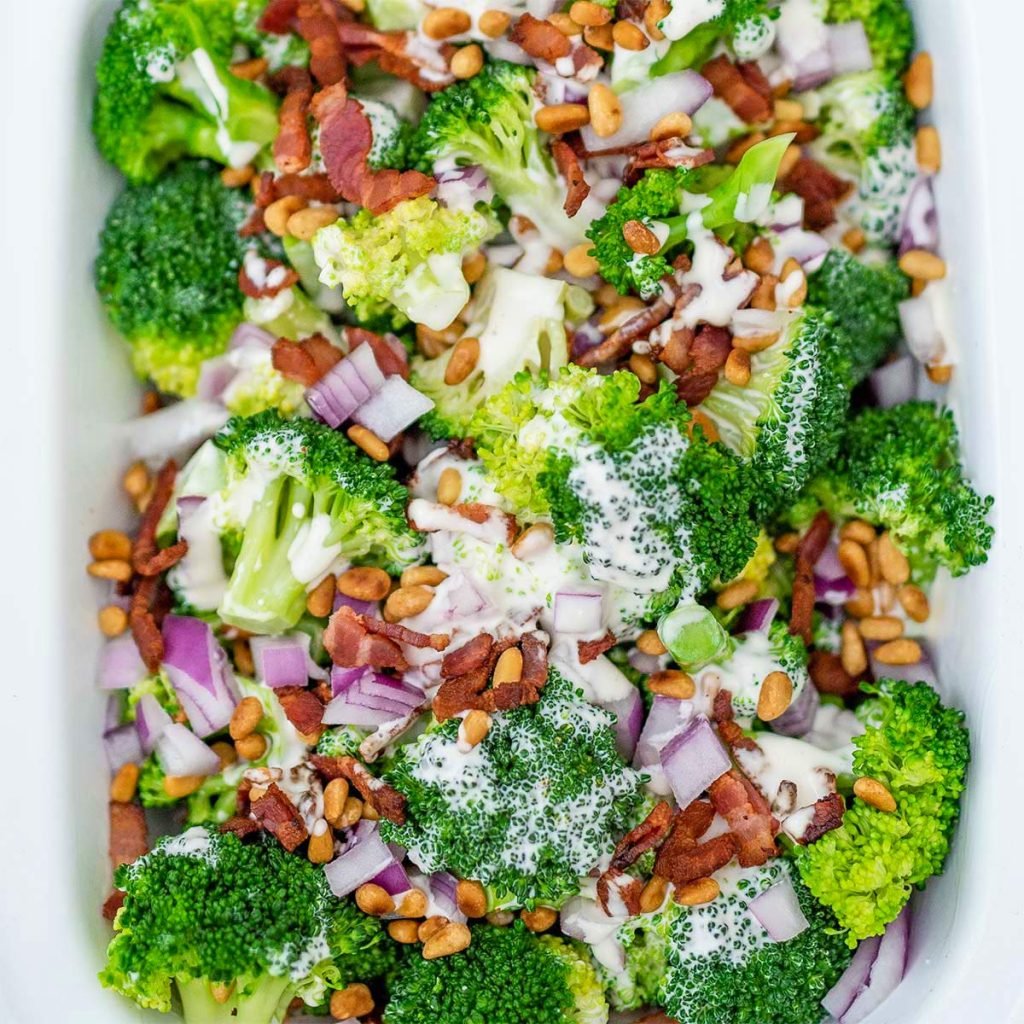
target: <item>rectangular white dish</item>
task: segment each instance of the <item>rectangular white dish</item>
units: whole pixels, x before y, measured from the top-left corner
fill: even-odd
[[[15,315],[3,342],[10,359],[2,403],[5,497],[0,506],[5,555],[0,612],[6,667],[1,693],[3,797],[0,813],[0,1024],[32,1024],[57,1018],[80,1024],[156,1019],[101,989],[95,979],[109,929],[98,913],[106,891],[106,770],[99,740],[103,698],[92,682],[100,637],[94,626],[96,595],[82,568],[91,531],[128,518],[117,484],[124,451],[118,425],[136,412],[138,392],[120,348],[106,327],[91,286],[94,239],[118,180],[94,152],[89,133],[92,70],[111,5],[100,0],[39,0],[21,9],[0,42],[5,93],[0,190],[4,207],[3,292]],[[974,755],[963,819],[947,871],[917,900],[910,970],[899,992],[870,1019],[875,1024],[950,1024],[968,1019],[988,1024],[1024,1021],[1024,990],[1019,951],[1024,928],[1023,822],[1018,811],[1021,624],[1024,620],[1024,488],[1019,479],[1024,426],[1020,332],[1018,250],[1024,224],[1018,179],[1024,148],[1007,107],[1015,95],[1024,10],[1006,0],[917,0],[920,45],[934,54],[938,74],[934,117],[944,140],[945,164],[938,183],[944,250],[953,268],[962,362],[951,393],[963,426],[967,462],[980,489],[996,494],[997,541],[989,566],[951,588],[937,653],[945,693],[968,712]]]

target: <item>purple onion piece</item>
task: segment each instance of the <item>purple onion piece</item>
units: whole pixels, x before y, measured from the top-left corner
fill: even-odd
[[[372,879],[373,883],[384,889],[392,896],[407,892],[413,887],[404,867],[398,861],[394,861]],[[389,852],[393,854],[389,847]]]
[[[412,386],[398,374],[388,377],[380,388],[372,397],[353,412],[352,417],[356,422],[372,431],[385,442],[389,442],[434,407],[434,402]],[[370,346],[362,344],[356,352]]]
[[[364,835],[324,868],[330,888],[336,897],[342,898],[352,893],[362,885],[378,876],[394,862],[391,852],[379,837],[379,831],[375,831]]]
[[[846,22],[828,25],[828,47],[835,76],[872,70],[873,60],[869,42],[863,23],[857,19]]]
[[[105,690],[116,690],[129,688],[137,683],[147,675],[147,670],[141,659],[135,642],[130,632],[107,641],[102,650],[98,675],[101,688]]]
[[[122,717],[122,699],[120,695],[111,692],[107,699],[105,707],[103,731],[108,732],[120,726]]]
[[[911,356],[903,355],[871,372],[869,379],[870,386],[878,405],[884,409],[907,402],[914,398],[916,393],[916,372],[915,361]]]
[[[254,346],[271,350],[276,339],[271,333],[252,323],[243,322],[235,330],[231,336],[228,345],[229,350],[234,350]]]
[[[112,773],[117,772],[123,765],[141,762],[144,756],[135,727],[131,723],[106,731],[103,736],[103,743],[109,766]]]
[[[748,910],[765,929],[773,941],[779,943],[791,940],[808,928],[809,924],[801,909],[797,895],[790,878],[787,876],[759,894],[748,904]]]
[[[163,731],[156,745],[155,752],[161,766],[168,776],[181,776],[208,775],[216,773],[220,768],[220,758],[211,748],[183,724],[171,722]]]
[[[159,703],[155,696],[147,693],[142,696],[136,704],[135,713],[135,726],[143,754],[149,755],[154,750],[159,740],[172,721],[170,716]]]
[[[866,982],[877,954],[881,939],[878,935],[863,940],[859,943],[849,965],[834,986],[821,1001],[822,1006],[835,1020],[840,1020]]]
[[[910,191],[904,213],[900,233],[900,255],[911,249],[922,249],[932,252],[938,251],[940,241],[938,216],[932,179],[926,176],[919,176]]]
[[[751,632],[767,633],[779,610],[779,603],[777,599],[769,598],[755,601],[746,607],[740,620],[738,632],[742,633]]]
[[[887,926],[879,944],[877,954],[869,970],[867,980],[840,1019],[840,1024],[858,1024],[865,1019],[895,991],[906,971],[909,952],[910,932],[910,908],[906,906],[897,918]]]
[[[911,683],[924,681],[934,688],[938,682],[937,675],[930,651],[925,643],[919,640],[922,652],[921,658],[917,663],[908,665],[896,665],[884,664],[878,660],[875,653],[880,644],[876,642],[867,642],[870,669],[875,679],[889,679]]]
[[[205,737],[228,726],[237,700],[228,660],[208,623],[194,617],[167,615],[162,628],[165,648],[164,667],[193,729],[198,736]]]
[[[633,758],[644,722],[644,709],[642,697],[638,689],[632,686],[628,695],[615,701],[601,705],[616,716],[615,728],[616,742],[619,752],[625,760],[629,761]]]
[[[660,759],[665,775],[679,806],[685,808],[705,791],[710,784],[730,769],[731,761],[707,718],[700,714],[661,752]]]
[[[332,609],[336,611],[343,606],[351,608],[358,615],[363,615],[373,617],[379,617],[380,608],[378,602],[366,601],[348,597],[336,591]]]
[[[691,703],[662,696],[655,696],[639,737],[633,761],[635,768],[647,769],[656,765],[660,766],[660,756],[663,748],[682,732],[692,719],[693,709]]]
[[[292,686],[306,686],[309,679],[309,634],[300,633],[287,636],[257,636],[251,638],[250,644],[257,680],[272,688]]]
[[[780,716],[770,722],[770,728],[775,732],[786,736],[801,737],[811,730],[820,702],[820,695],[813,683],[807,681],[797,698]]]
[[[205,360],[201,365],[196,388],[196,396],[207,401],[217,402],[221,400],[224,393],[237,375],[237,369],[232,363],[230,357],[223,355]]]

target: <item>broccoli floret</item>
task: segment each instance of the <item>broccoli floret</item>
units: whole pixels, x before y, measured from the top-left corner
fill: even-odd
[[[358,97],[360,103],[371,124],[372,146],[367,158],[370,169],[377,170],[385,168],[405,169],[408,164],[408,156],[413,130],[411,125],[400,117],[394,107],[384,101],[363,97]]]
[[[416,355],[412,360],[412,383],[436,404],[421,420],[419,424],[436,437],[465,437],[474,412],[482,407],[520,372],[556,371],[568,362],[568,344],[565,325],[566,307],[572,288],[561,281],[498,267],[490,270],[477,286],[468,314],[469,322],[465,334],[478,339],[479,356],[470,373],[457,384],[446,383],[445,378],[455,349],[449,349],[432,360]]]
[[[670,924],[683,909],[670,900],[656,913],[635,915],[621,925],[614,936],[624,953],[625,963],[621,970],[614,970],[599,964],[597,968],[610,1003],[615,1010],[626,1011],[654,1005],[658,1002],[666,973]]]
[[[274,367],[272,352],[268,348],[252,346],[238,349],[229,356],[237,372],[220,398],[232,416],[250,416],[273,408],[286,418],[299,414],[308,415],[308,408],[305,403],[305,386],[300,382],[286,377]]]
[[[320,422],[302,419],[285,421],[274,411],[247,418],[232,418],[214,440],[227,457],[228,484],[214,500],[223,503],[226,516],[238,516],[238,521],[224,521],[223,528],[241,528],[243,540],[218,612],[223,621],[252,632],[277,633],[295,626],[304,611],[307,589],[339,560],[382,566],[395,574],[414,562],[419,550],[419,538],[404,518],[408,492],[395,481],[391,465],[373,462],[341,435]]]
[[[606,1024],[609,1010],[585,947],[553,936],[535,936],[519,922],[503,928],[482,923],[471,927],[471,944],[464,952],[433,960],[410,957],[394,984],[384,1014],[385,1024],[557,1024]]]
[[[247,244],[237,233],[247,211],[241,191],[225,188],[209,164],[190,162],[179,165],[153,184],[129,186],[116,200],[106,219],[95,269],[96,288],[111,320],[130,344],[136,373],[151,379],[163,391],[183,396],[194,393],[201,362],[224,351],[231,333],[242,319],[243,296],[238,286],[238,274]]]
[[[798,863],[803,880],[817,899],[834,911],[841,925],[849,930],[849,942],[882,933],[886,925],[895,919],[915,888],[942,870],[959,810],[969,756],[969,739],[962,712],[943,705],[937,693],[926,683],[883,680],[876,684],[863,684],[861,688],[874,697],[860,715],[867,723],[866,731],[855,739],[854,772],[881,781],[895,797],[896,811],[887,813],[856,799],[845,813],[842,826],[799,851]]]
[[[534,123],[534,69],[499,61],[486,64],[481,72],[434,95],[415,133],[410,150],[411,161],[424,173],[433,174],[436,165],[479,165],[484,169],[493,187],[514,214],[525,216],[534,223],[547,243],[564,251],[583,241],[584,216],[571,219],[564,213],[565,185],[556,171],[545,136]]]
[[[764,513],[787,503],[836,453],[848,412],[851,384],[849,357],[828,316],[806,308],[792,315],[775,344],[751,356],[751,378],[743,388],[722,377],[699,408],[713,421],[723,442],[750,464],[758,483],[757,504]]]
[[[903,0],[828,0],[827,21],[837,23],[858,20],[863,24],[868,38],[875,67],[880,70],[899,74],[905,69],[915,45],[915,36],[912,14]]]
[[[333,287],[340,285],[349,306],[360,320],[388,317],[396,328],[411,320],[439,331],[449,326],[469,299],[470,290],[462,271],[462,257],[496,233],[498,224],[489,217],[475,211],[453,211],[424,196],[403,202],[377,217],[363,208],[348,221],[342,220],[319,231],[314,238],[314,256],[321,269],[320,282]]]
[[[851,374],[854,382],[860,382],[893,350],[902,335],[898,304],[909,296],[909,281],[893,261],[865,265],[845,250],[831,250],[819,270],[809,277],[808,302],[831,313],[843,337],[851,362]]]
[[[820,504],[838,521],[859,517],[888,530],[910,559],[916,580],[927,583],[941,564],[955,576],[965,574],[970,568],[984,563],[993,538],[993,527],[986,521],[994,499],[980,496],[967,482],[960,459],[958,432],[951,411],[923,401],[912,401],[884,409],[864,409],[849,424],[834,466],[812,481],[808,489],[810,500],[804,500],[795,511],[806,517]]]
[[[768,0],[722,0],[716,3],[697,4],[687,3],[672,4],[669,13],[659,23],[659,28],[672,43],[652,68],[652,75],[656,76],[702,65],[713,53],[720,40],[729,41],[736,56],[741,60],[754,60],[764,55],[771,47],[775,38],[774,20],[778,17],[778,10],[772,8]]]
[[[265,836],[243,844],[236,836],[198,826],[177,837],[162,839],[151,853],[118,870],[114,883],[126,892],[100,981],[144,1007],[168,1012],[176,992],[187,1024],[274,1024],[296,996],[314,1006],[328,989],[356,980],[366,982],[379,975],[390,955],[380,921],[361,913],[352,902],[333,897],[323,871],[302,857],[286,853],[275,840]]]
[[[123,723],[135,722],[136,706],[143,696],[149,694],[156,698],[161,707],[173,718],[181,712],[181,705],[166,673],[162,670],[146,677],[126,691],[126,697],[122,719]]]
[[[542,905],[556,907],[579,889],[579,880],[612,851],[615,841],[627,829],[639,800],[642,775],[626,766],[616,748],[612,714],[590,705],[564,676],[551,669],[539,703],[496,714],[486,738],[470,752],[459,751],[457,717],[435,727],[399,751],[385,779],[407,797],[407,823],[401,826],[381,820],[381,836],[406,848],[412,861],[426,872],[446,870],[490,887],[503,905]]]
[[[819,1024],[824,1015],[820,1001],[846,968],[851,954],[831,912],[815,902],[786,860],[775,859],[760,867],[737,870],[721,880],[722,894],[710,903],[680,912],[669,909],[667,970],[658,1002],[678,1024]],[[790,880],[809,927],[787,942],[774,942],[748,909],[753,898],[776,884],[785,884]]]
[[[366,731],[350,726],[341,726],[325,730],[319,739],[317,745],[317,753],[326,756],[358,756],[359,747],[366,735]]]
[[[92,126],[100,151],[132,181],[151,181],[169,164],[185,156],[210,158],[237,167],[249,162],[278,134],[277,99],[267,88],[232,74],[229,69],[237,38],[234,5],[216,0],[124,0],[107,34],[96,73],[98,85]]]
[[[281,34],[265,32],[258,26],[268,5],[267,0],[236,0],[234,15],[235,38],[238,44],[247,48],[251,55],[261,57],[268,61],[268,72],[273,73],[289,65],[308,67],[310,58],[309,46],[302,37],[295,33]]]
[[[793,135],[783,135],[763,141],[747,150],[736,169],[730,173],[725,168],[650,170],[634,186],[622,188],[603,216],[593,221],[587,230],[587,237],[594,243],[591,253],[599,263],[601,275],[623,293],[634,290],[646,298],[659,292],[662,278],[671,273],[670,254],[685,240],[690,229],[688,221],[700,209],[699,219],[707,229],[727,234],[736,228],[737,222],[755,221],[769,201],[781,159],[792,140]],[[638,254],[630,248],[623,234],[623,225],[632,220],[639,221],[653,231],[662,242],[660,250],[654,255]]]

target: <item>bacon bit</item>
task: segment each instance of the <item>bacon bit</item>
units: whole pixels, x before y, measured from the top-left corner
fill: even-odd
[[[763,796],[744,775],[735,770],[730,770],[712,783],[708,791],[715,810],[725,818],[736,841],[738,858],[741,866],[746,867],[761,865],[778,853],[774,838],[778,830],[778,823],[773,817]]]
[[[223,833],[231,833],[242,841],[262,831],[260,824],[251,818],[237,815],[228,819],[219,826],[219,831]]]
[[[733,750],[759,750],[758,743],[746,736],[734,720],[734,710],[732,704],[732,695],[730,691],[723,689],[716,694],[713,705],[712,717],[717,727],[721,739]]]
[[[621,901],[629,916],[634,916],[640,913],[640,898],[644,884],[641,879],[631,877],[611,867],[599,877],[596,888],[599,904],[608,916],[613,916],[614,912],[611,908],[611,898],[613,894]]]
[[[853,186],[834,175],[822,165],[809,157],[802,156],[780,183],[781,190],[796,193],[804,199],[804,225],[811,230],[821,231],[833,224],[836,220],[835,205],[845,198]]]
[[[730,832],[717,836],[700,845],[698,841],[710,827],[716,812],[708,801],[696,800],[686,808],[677,812],[669,834],[660,849],[655,862],[655,873],[679,885],[684,885],[699,878],[708,876],[729,862],[736,853],[736,841]]]
[[[286,716],[299,732],[305,734],[315,734],[321,727],[324,707],[318,697],[312,692],[300,686],[277,687],[274,691]]]
[[[731,334],[724,328],[705,324],[699,328],[689,348],[690,363],[676,381],[676,388],[679,398],[691,407],[698,405],[708,396],[718,382],[720,372],[732,350]]]
[[[532,703],[539,699],[539,692],[547,682],[548,673],[547,642],[542,634],[534,633],[526,633],[520,639],[520,647],[523,657],[523,664],[519,684],[536,693],[535,697],[527,702]]]
[[[123,890],[114,889],[108,896],[102,905],[101,914],[104,919],[112,922],[123,905],[126,894]]]
[[[162,634],[155,617],[154,606],[158,594],[159,584],[159,577],[145,577],[137,580],[129,609],[129,625],[141,658],[150,673],[154,673],[159,670],[164,654],[164,644]]]
[[[252,237],[260,235],[267,231],[262,208],[257,208],[249,217],[238,230],[239,237]]]
[[[444,680],[435,695],[432,704],[433,715],[440,721],[445,721],[467,710],[482,709],[480,696],[487,686],[489,672],[486,665],[459,676]]]
[[[369,344],[374,354],[378,367],[385,376],[399,375],[408,380],[409,375],[409,366],[407,354],[401,342],[393,334],[380,335],[360,327],[347,327],[344,331],[350,353],[363,344]]]
[[[606,339],[596,346],[582,353],[573,360],[582,367],[595,367],[619,359],[630,351],[634,342],[647,337],[657,325],[663,322],[672,313],[673,305],[665,296],[659,296],[652,304],[631,317]],[[667,283],[673,280],[667,276],[662,282]]]
[[[712,149],[697,149],[687,146],[678,138],[668,138],[636,144],[632,149],[632,155],[623,174],[623,182],[628,186],[636,183],[648,169],[696,168],[712,162],[716,156]]]
[[[250,813],[262,828],[277,838],[286,851],[292,852],[309,837],[305,822],[284,791],[275,783],[271,782],[266,788],[265,794],[250,803]]]
[[[445,679],[434,698],[432,707],[436,719],[443,721],[467,710],[503,711],[538,702],[548,674],[547,646],[540,634],[530,633],[520,637],[519,645],[523,655],[523,668],[519,681],[487,690],[487,685],[499,657],[507,649],[517,644],[513,637],[490,643],[485,659],[480,656],[487,644],[479,636],[469,643],[475,646],[460,661],[477,666],[461,674]],[[458,668],[459,660],[453,663]]]
[[[109,815],[109,830],[108,851],[112,869],[134,862],[138,858],[149,851],[148,832],[143,808],[137,804],[110,801],[108,805]]]
[[[322,86],[331,86],[346,81],[347,63],[339,32],[341,17],[339,9],[332,3],[319,0],[299,0],[295,16],[295,30],[310,46],[310,72]]]
[[[277,283],[273,285],[266,284],[258,285],[250,278],[244,265],[239,267],[238,276],[239,287],[243,294],[249,297],[257,299],[274,297],[282,291],[293,286],[299,279],[296,271],[277,260],[267,259],[264,262],[267,276],[279,268],[284,271]]]
[[[277,339],[272,348],[272,366],[285,377],[298,382],[307,387],[312,387],[338,362],[343,358],[343,353],[324,336],[317,334],[298,342],[283,338]]]
[[[156,533],[161,517],[172,496],[177,472],[177,465],[173,459],[168,459],[157,475],[152,495],[144,513],[133,545],[132,564],[135,572],[144,577],[155,577],[176,564],[187,551],[187,541],[181,540],[164,549],[157,549]]]
[[[508,35],[509,41],[519,46],[530,56],[552,63],[570,54],[572,48],[568,38],[550,22],[538,19],[527,12],[518,18]]]
[[[353,757],[341,757],[332,760],[337,762],[333,769],[340,772],[340,776],[349,780],[360,793],[364,800],[370,803],[381,816],[398,825],[403,825],[406,821],[406,797],[396,789],[371,774],[368,769]]]
[[[821,509],[798,544],[795,556],[795,574],[792,589],[790,629],[792,635],[799,636],[808,647],[812,641],[813,611],[816,598],[813,571],[827,544],[832,530],[832,523],[827,513]]]
[[[373,214],[384,213],[405,200],[428,194],[437,186],[435,179],[418,171],[398,171],[391,169],[372,171],[367,162],[373,144],[372,126],[359,101],[347,97],[340,103],[343,87],[334,86],[335,98],[314,103],[314,113],[321,125],[320,144],[324,162],[330,182],[345,199],[365,207]],[[333,90],[328,89],[319,94],[317,101]]]
[[[575,216],[590,192],[590,186],[585,179],[579,157],[570,145],[560,138],[551,142],[551,151],[558,170],[567,181],[567,194],[563,207],[568,217]]]
[[[659,801],[642,822],[623,837],[616,846],[611,861],[611,868],[624,871],[635,863],[642,855],[660,845],[666,838],[672,825],[673,812],[669,804],[664,801]]]
[[[350,20],[339,25],[339,35],[351,63],[360,66],[375,60],[382,71],[403,78],[427,92],[439,91],[456,81],[448,66],[455,48],[448,43],[437,48],[437,60],[431,64],[425,56],[421,58],[410,54],[407,49],[411,33],[378,31],[370,26]]]
[[[799,840],[804,845],[815,842],[828,832],[841,827],[846,808],[844,798],[838,793],[831,793],[817,800],[814,805],[814,813],[810,823]]]
[[[451,506],[451,510],[461,517],[477,524],[487,523],[492,517],[501,517],[505,523],[508,544],[511,544],[519,534],[519,527],[515,516],[502,511],[495,506],[483,503],[473,502],[469,503],[458,503]]]
[[[652,341],[650,354],[652,359],[661,362],[667,366],[676,374],[682,374],[690,365],[692,361],[690,352],[695,336],[693,329],[686,327],[671,330],[668,341],[664,346]]]
[[[616,636],[609,630],[603,637],[593,640],[586,641],[582,640],[577,640],[578,658],[581,664],[588,664],[614,646],[616,642]]]
[[[450,634],[425,634],[411,629],[399,623],[393,623],[367,616],[362,616],[362,622],[364,626],[370,633],[384,636],[396,641],[421,649],[428,648],[438,651],[445,650],[450,643]]]
[[[712,85],[715,95],[724,101],[740,119],[751,125],[772,120],[773,110],[770,85],[766,96],[757,88],[760,84],[748,68],[747,73],[743,71],[744,65],[736,66],[723,54],[706,63],[700,73]]]
[[[378,669],[389,668],[404,671],[408,666],[401,649],[395,641],[383,635],[371,634],[360,616],[347,606],[342,606],[331,616],[323,637],[323,642],[334,663],[344,667],[370,666]]]
[[[746,83],[750,87],[772,105],[772,116],[774,116],[774,92],[771,84],[756,61],[738,62],[735,66]]]
[[[313,84],[309,71],[296,65],[284,68],[275,75],[272,81],[273,87],[285,95],[279,110],[279,131],[273,145],[273,153],[276,166],[283,173],[298,173],[308,168],[312,157],[312,146],[308,128],[308,116],[310,103],[313,95]]]
[[[484,633],[473,638],[457,649],[445,655],[442,660],[440,672],[443,679],[452,679],[466,675],[483,667],[487,664],[494,645],[494,639],[490,634]]]
[[[844,669],[839,655],[823,650],[816,650],[809,653],[808,672],[815,687],[821,693],[851,698],[859,689],[859,682]]]
[[[294,29],[294,21],[298,8],[298,0],[270,0],[260,17],[258,24],[259,30],[272,34],[283,35],[292,33]]]

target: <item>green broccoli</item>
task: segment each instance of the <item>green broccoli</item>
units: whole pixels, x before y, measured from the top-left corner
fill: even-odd
[[[384,1024],[606,1024],[609,1009],[586,947],[552,936],[535,936],[518,921],[505,928],[480,923],[471,928],[471,944],[464,952],[432,960],[410,957],[394,984],[384,1014]]]
[[[103,984],[134,1000],[141,1007],[168,1012],[176,992],[186,1024],[276,1024],[295,996],[314,1006],[328,989],[381,976],[393,954],[379,921],[360,912],[351,901],[339,901],[331,894],[324,872],[301,857],[287,853],[269,836],[243,843],[235,836],[198,826],[179,836],[161,839],[154,851],[117,871],[114,883],[126,893],[100,978]]]
[[[849,942],[882,933],[886,925],[897,917],[914,889],[942,870],[959,810],[969,756],[969,739],[962,712],[943,705],[937,693],[927,684],[885,680],[861,686],[873,698],[865,710],[866,731],[855,739],[854,772],[877,780],[887,787],[895,799],[896,811],[887,813],[856,799],[845,813],[842,826],[799,851],[798,864],[802,878],[816,898],[834,911],[841,925],[849,931]]]
[[[845,250],[831,250],[819,270],[809,277],[808,303],[830,312],[843,336],[852,365],[851,370],[853,382],[861,382],[894,348],[903,334],[897,305],[909,296],[909,281],[893,260],[865,265]]]
[[[915,45],[915,35],[912,15],[904,0],[828,0],[827,20],[835,24],[856,20],[861,21],[867,34],[875,67],[880,70],[898,74],[905,69]]]
[[[634,1010],[657,1004],[666,975],[670,925],[677,915],[683,912],[679,906],[670,900],[656,913],[636,915],[626,920],[615,933],[615,939],[622,948],[625,955],[625,964],[621,970],[613,970],[598,963],[597,969],[611,1006],[618,1011]]]
[[[713,421],[724,444],[748,461],[757,480],[757,505],[765,513],[792,500],[810,478],[835,456],[848,413],[851,385],[849,357],[833,327],[831,318],[807,307],[790,315],[781,326],[780,338],[767,348],[751,356],[751,377],[747,386],[738,386],[722,377],[699,407]]]
[[[370,23],[375,27],[383,31],[406,30],[413,30],[417,28],[428,10],[422,0],[367,0],[367,16]]]
[[[302,37],[294,33],[282,35],[263,31],[259,25],[268,5],[267,0],[234,0],[234,27],[236,43],[247,50],[250,55],[264,58],[268,63],[268,72],[272,74],[289,65],[308,67],[310,58],[309,46]]]
[[[98,85],[92,126],[101,153],[133,182],[153,181],[167,165],[185,156],[206,157],[235,167],[248,163],[278,134],[277,98],[265,87],[232,74],[229,69],[237,37],[234,5],[216,0],[124,0],[107,34],[96,73]]]
[[[719,41],[728,41],[739,60],[755,60],[769,50],[775,38],[773,20],[778,17],[778,9],[771,6],[768,0],[722,0],[721,4],[673,4],[668,14],[657,25],[671,44],[651,69],[651,75],[657,76],[690,68],[699,68],[712,56]],[[695,19],[720,8],[718,15],[694,24]],[[700,6],[701,14],[693,14]]]
[[[556,170],[544,134],[534,125],[534,69],[499,61],[486,64],[480,73],[435,94],[413,137],[409,155],[414,165],[427,174],[433,173],[435,164],[482,166],[496,192],[514,214],[525,216],[536,225],[546,242],[564,251],[583,241],[584,216],[570,219],[564,211],[565,185]]]
[[[814,900],[785,859],[775,859],[758,868],[738,869],[721,879],[722,894],[710,903],[682,910],[669,904],[666,953],[667,968],[657,1002],[679,1024],[819,1024],[824,1015],[820,1001],[845,970],[851,954],[831,912]],[[792,882],[808,927],[787,942],[773,942],[748,908],[752,899],[776,884]]]
[[[496,234],[499,226],[490,216],[474,211],[453,211],[424,196],[399,203],[392,210],[376,216],[362,208],[349,221],[341,220],[318,231],[312,244],[322,283],[334,287],[340,285],[346,301],[359,320],[389,319],[395,328],[411,320],[439,331],[449,326],[468,301],[471,292],[462,271],[462,257]]]
[[[361,730],[351,726],[340,726],[325,730],[319,738],[316,749],[318,754],[329,756],[358,756],[359,747],[366,735],[368,730]]]
[[[258,633],[277,633],[295,626],[304,611],[307,588],[339,559],[379,565],[395,573],[414,561],[419,551],[419,539],[405,519],[406,489],[396,482],[391,466],[374,462],[357,450],[346,438],[317,421],[302,419],[285,421],[274,411],[246,418],[232,418],[214,440],[227,457],[228,484],[215,498],[226,510],[222,529],[241,529],[243,539],[218,613],[224,622]]]
[[[371,169],[376,170],[387,168],[406,169],[413,130],[409,122],[403,120],[392,105],[384,101],[365,97],[356,96],[371,124],[372,136],[372,147],[367,159]]]
[[[243,318],[243,296],[238,285],[238,273],[248,244],[237,232],[246,215],[246,202],[240,191],[226,188],[208,163],[184,162],[153,184],[129,186],[115,202],[106,219],[95,268],[96,288],[109,316],[131,347],[134,366],[138,375],[151,378],[161,391],[186,396],[194,393],[201,362],[224,351],[231,333]]]
[[[565,319],[574,289],[564,282],[497,266],[489,271],[476,287],[465,335],[479,339],[479,355],[470,373],[457,384],[446,384],[447,371],[455,349],[451,348],[431,360],[416,354],[412,360],[412,383],[436,404],[419,424],[436,437],[465,437],[475,412],[486,405],[519,372],[555,371],[567,364],[569,355]]]
[[[689,234],[689,217],[699,210],[703,227],[729,235],[738,224],[755,220],[769,201],[782,157],[794,136],[782,135],[764,141],[748,149],[733,172],[717,166],[674,170],[650,170],[634,186],[622,188],[603,216],[591,222],[586,235],[594,243],[591,253],[598,262],[601,275],[623,293],[634,290],[646,298],[659,292],[662,278],[671,273],[670,256]],[[631,249],[622,234],[625,223],[635,220],[641,222],[661,240],[661,247],[655,255],[638,254]]]
[[[994,499],[979,495],[965,478],[959,450],[959,436],[951,411],[923,401],[911,401],[886,409],[866,408],[849,423],[834,465],[810,482],[807,497],[789,514],[794,526],[807,523],[818,507],[824,507],[837,522],[859,517],[887,530],[909,558],[918,583],[930,580],[940,564],[957,577],[986,562],[994,531],[987,518]]]
[[[384,778],[407,797],[407,823],[400,826],[382,819],[381,836],[408,849],[411,860],[427,872],[447,870],[461,878],[477,879],[492,890],[496,906],[542,905],[556,907],[579,889],[579,880],[612,851],[615,841],[626,831],[639,800],[643,776],[625,765],[616,748],[612,714],[589,704],[570,682],[552,668],[539,703],[496,714],[486,738],[469,753],[458,750],[458,717],[434,726],[414,742],[402,747]]]
[[[166,712],[173,717],[181,713],[181,707],[172,685],[165,671],[161,670],[144,678],[125,692],[125,703],[122,719],[123,724],[135,721],[137,703],[147,694],[152,695]]]

